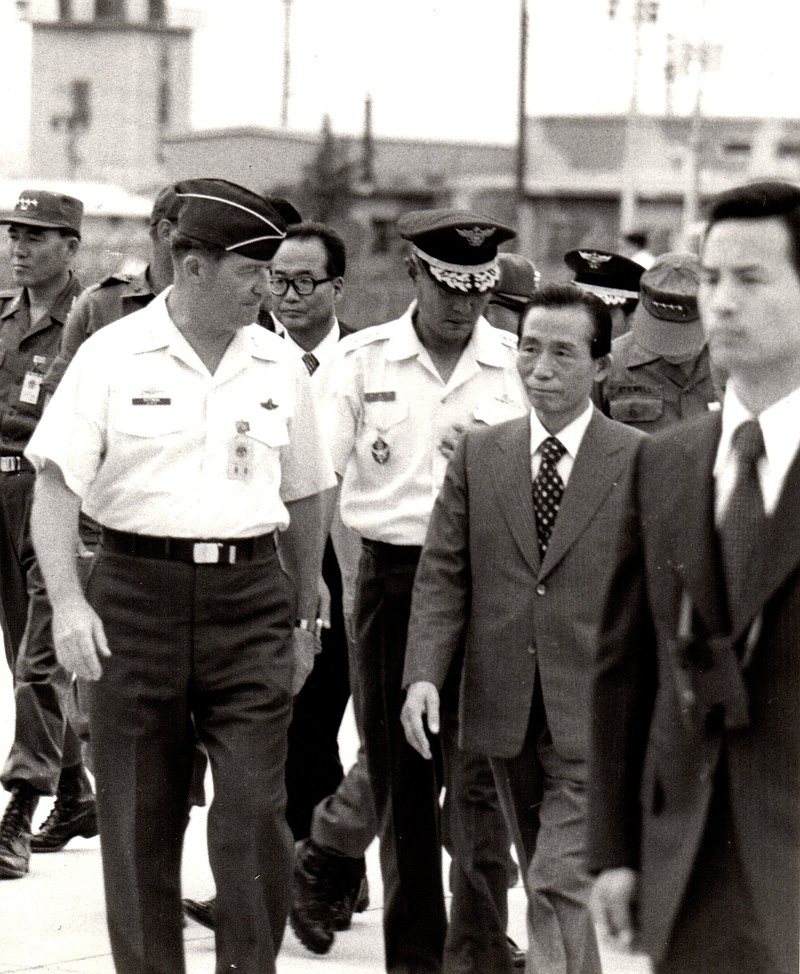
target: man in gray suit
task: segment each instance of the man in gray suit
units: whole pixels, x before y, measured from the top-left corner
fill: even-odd
[[[404,678],[408,691],[402,717],[408,741],[426,758],[431,754],[427,733],[439,732],[439,691],[453,666],[460,667],[460,747],[489,756],[525,878],[528,897],[528,969],[556,974],[600,972],[599,953],[587,906],[590,882],[584,855],[590,690],[594,647],[607,579],[609,556],[623,515],[620,486],[625,480],[641,433],[604,418],[589,400],[592,388],[608,371],[611,325],[609,311],[599,299],[571,285],[550,285],[535,294],[522,320],[517,365],[533,408],[530,415],[490,428],[469,430],[453,456],[432,516],[415,581]]]

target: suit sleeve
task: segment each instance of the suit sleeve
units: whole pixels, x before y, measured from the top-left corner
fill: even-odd
[[[643,764],[656,688],[655,635],[648,604],[640,513],[637,498],[637,475],[642,455],[642,444],[639,448],[624,500],[626,514],[618,538],[599,634],[593,691],[589,785],[588,859],[591,872],[622,866],[638,869],[641,819],[639,799]]]
[[[434,506],[414,583],[403,680],[404,688],[419,680],[429,681],[441,689],[453,659],[463,647],[468,622],[471,582],[469,543],[469,503],[466,464],[468,434],[462,440],[448,465],[444,481]]]

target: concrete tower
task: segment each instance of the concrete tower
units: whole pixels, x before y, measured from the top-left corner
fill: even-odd
[[[162,182],[161,144],[165,135],[190,128],[191,45],[193,24],[176,22],[169,10],[167,0],[33,0],[24,6],[31,29],[31,109],[29,171],[34,177],[110,181],[135,189],[148,189]],[[184,22],[194,18],[180,11]]]

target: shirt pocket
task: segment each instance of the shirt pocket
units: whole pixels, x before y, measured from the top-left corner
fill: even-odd
[[[114,427],[118,432],[132,437],[149,438],[164,436],[185,430],[191,421],[188,412],[177,404],[169,397],[132,397],[117,406],[114,423]]]
[[[491,426],[519,417],[524,414],[524,410],[519,404],[507,398],[493,397],[487,397],[479,402],[473,411],[473,418],[475,422]]]
[[[247,435],[270,448],[278,449],[289,444],[290,440],[287,418],[280,412],[269,412],[261,411],[261,413],[255,414],[250,418]]]
[[[408,401],[403,399],[381,400],[368,400],[365,395],[364,406],[364,424],[367,428],[381,432],[385,432],[402,423],[409,417],[409,406]]]
[[[662,417],[664,410],[663,396],[643,393],[641,394],[627,394],[609,399],[609,413],[612,419],[625,423],[640,423],[655,422]]]

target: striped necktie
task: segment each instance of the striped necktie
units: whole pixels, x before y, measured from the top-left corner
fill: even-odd
[[[302,356],[302,360],[308,371],[311,377],[314,373],[319,366],[319,361],[315,355],[311,352],[307,352]]]

